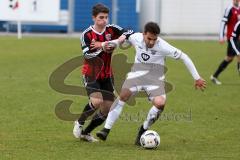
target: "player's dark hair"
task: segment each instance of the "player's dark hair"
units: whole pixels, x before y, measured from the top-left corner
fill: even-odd
[[[106,6],[100,3],[99,3],[95,5],[94,5],[92,9],[92,16],[96,16],[100,13],[105,13],[109,14],[109,8]]]
[[[160,34],[160,28],[158,24],[154,22],[147,22],[149,23],[145,24],[144,29],[144,33],[145,33],[149,32],[157,35]]]

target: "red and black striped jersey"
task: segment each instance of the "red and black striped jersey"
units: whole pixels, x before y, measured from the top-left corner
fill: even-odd
[[[226,34],[227,40],[230,40],[231,35],[234,29],[235,24],[237,23],[240,17],[240,7],[236,7],[232,5],[231,5],[225,9],[225,11],[224,15],[222,19],[220,31],[220,40],[224,39],[226,25],[227,27],[227,29]]]
[[[112,53],[107,53],[102,50],[103,49],[95,50],[91,50],[90,45],[93,40],[97,41],[102,42],[113,40],[118,38],[123,34],[125,35],[131,33],[131,30],[125,32],[125,30],[117,25],[112,24],[108,24],[102,32],[100,33],[95,30],[94,30],[93,26],[91,26],[85,30],[82,34],[81,39],[81,45],[84,57],[84,62],[82,70],[82,74],[87,78],[91,78],[92,80],[110,78],[113,76],[112,72],[111,61]]]

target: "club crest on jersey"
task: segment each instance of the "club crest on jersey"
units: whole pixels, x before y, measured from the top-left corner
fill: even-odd
[[[146,61],[150,59],[150,56],[148,54],[142,53],[141,56],[144,61]]]
[[[111,39],[111,34],[106,34],[105,37],[107,41],[110,41]]]

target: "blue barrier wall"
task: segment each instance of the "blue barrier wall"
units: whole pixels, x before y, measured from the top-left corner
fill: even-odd
[[[118,0],[118,10],[119,8],[118,14],[118,18],[117,16],[118,21],[118,25],[120,25],[120,26],[133,29],[135,31],[139,31],[138,18],[138,14],[136,12],[136,0]]]
[[[74,17],[74,31],[76,32],[80,32],[87,28],[88,26],[93,24],[91,13],[92,6],[97,3],[102,3],[109,7],[110,9],[109,21],[111,24],[112,18],[111,20],[112,13],[112,0],[75,0]],[[138,15],[136,12],[136,0],[118,0],[118,11],[117,24],[121,26],[121,27],[135,29],[133,30],[138,31]],[[66,32],[67,30],[67,26],[47,25],[24,25],[22,26],[23,32]],[[68,9],[68,0],[61,0],[61,9]],[[16,31],[16,25],[11,25],[9,29],[11,30],[9,31]],[[4,30],[3,26],[4,22],[0,22],[0,30]]]
[[[111,20],[112,14],[112,0],[90,0],[92,1],[86,0],[78,0],[77,2],[76,0],[75,11],[75,23],[74,28],[75,26],[75,31],[81,31],[85,29],[90,25],[94,23],[93,22],[91,16],[91,9],[94,4],[99,3],[103,3],[110,8],[109,22],[111,23],[112,19]],[[138,15],[136,12],[136,0],[118,0],[118,11],[117,22],[119,26],[127,28],[131,28],[135,30],[136,31],[138,31]]]
[[[111,0],[76,0],[75,7],[74,20],[75,22],[74,27],[75,31],[82,31],[84,30],[92,24],[93,24],[91,12],[92,8],[93,5],[97,3],[102,3],[109,7],[111,11],[111,7],[112,5]],[[111,23],[111,12],[109,16]]]

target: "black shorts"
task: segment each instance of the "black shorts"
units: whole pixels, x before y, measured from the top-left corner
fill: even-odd
[[[229,39],[228,41],[227,52],[227,56],[232,57],[236,56],[237,55],[234,49],[233,48],[231,43]],[[238,47],[240,46],[235,46]]]
[[[115,101],[114,100],[115,96],[113,92],[114,92],[114,82],[113,78],[98,79],[90,82],[88,80],[86,77],[83,77],[83,81],[86,88],[86,90],[89,97],[92,93],[97,92],[101,92],[102,94],[103,100]]]

